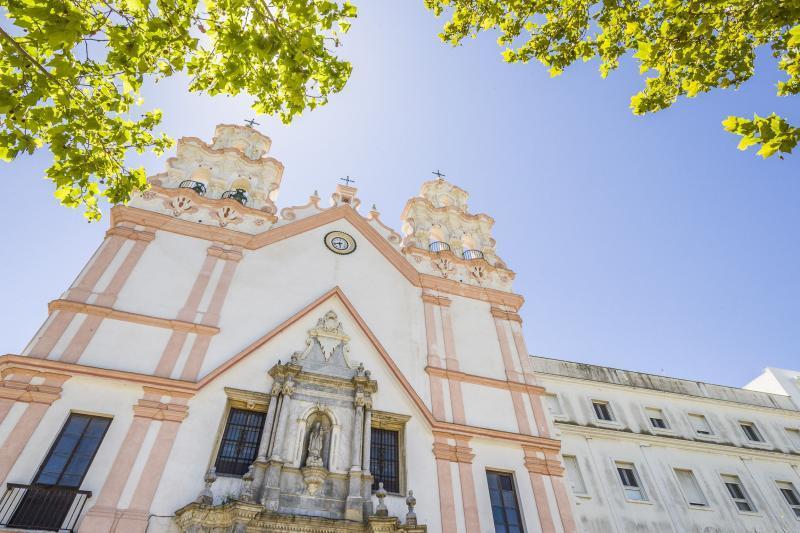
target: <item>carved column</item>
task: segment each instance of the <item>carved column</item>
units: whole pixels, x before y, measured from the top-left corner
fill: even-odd
[[[279,506],[280,486],[280,478],[282,467],[290,445],[286,437],[287,431],[289,412],[291,408],[291,397],[294,392],[295,384],[290,375],[281,386],[280,404],[277,410],[278,421],[275,427],[274,435],[271,440],[271,456],[268,462],[262,492],[261,502],[269,511],[277,511]]]
[[[364,407],[366,403],[366,400],[363,392],[357,392],[355,400],[355,413],[354,432],[353,436],[351,470],[354,471],[360,470],[361,464],[361,447],[362,443],[364,426],[363,422],[364,418]]]
[[[351,447],[351,467],[349,475],[349,487],[345,511],[345,518],[349,520],[361,521],[363,516],[363,507],[362,488],[363,482],[361,468],[361,450],[363,437],[364,423],[364,407],[366,403],[366,398],[362,387],[358,386],[356,390],[354,401],[355,407],[355,414],[353,435]]]
[[[282,383],[274,380],[270,396],[270,400],[266,418],[258,452],[257,457],[254,463],[253,480],[252,485],[254,488],[256,501],[260,500],[263,490],[263,484],[266,473],[267,465],[267,457],[270,451],[270,445],[272,437],[275,432],[273,427],[275,422],[275,417],[280,399],[280,395],[282,388]]]
[[[365,516],[369,516],[373,514],[373,508],[371,494],[373,479],[370,470],[371,436],[372,412],[372,405],[371,398],[368,398],[365,407],[365,415],[363,435],[362,454],[362,495],[364,512]]]
[[[372,404],[370,400],[365,403],[365,418],[363,426],[363,437],[362,454],[363,458],[362,463],[362,470],[366,475],[370,475],[370,462],[371,442]]]
[[[263,431],[257,456],[257,461],[265,461],[270,451],[269,446],[271,442],[274,431],[275,416],[278,406],[282,385],[280,382],[274,381],[270,396],[270,401],[266,417]]]

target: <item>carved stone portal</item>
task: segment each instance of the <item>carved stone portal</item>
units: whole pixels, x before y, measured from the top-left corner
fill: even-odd
[[[425,526],[401,525],[397,518],[373,515],[371,489],[373,478],[369,472],[370,424],[373,394],[377,392],[377,385],[363,365],[354,365],[349,358],[349,340],[335,312],[329,311],[309,330],[305,349],[292,355],[289,363],[279,362],[268,371],[273,380],[270,401],[257,459],[252,465],[239,498],[214,506],[204,488],[203,498],[176,511],[176,522],[182,531],[191,533],[313,531],[343,532],[348,531],[425,531]]]

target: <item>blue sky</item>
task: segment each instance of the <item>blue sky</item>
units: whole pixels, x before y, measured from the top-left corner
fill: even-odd
[[[737,140],[719,126],[727,115],[777,112],[800,122],[798,102],[773,96],[779,75],[768,58],[759,59],[760,74],[740,90],[707,94],[652,116],[634,117],[628,109],[629,98],[642,84],[632,63],[602,81],[594,63],[576,66],[552,80],[542,65],[504,65],[494,39],[487,35],[454,49],[438,42],[440,23],[419,2],[385,1],[358,2],[359,14],[341,52],[353,62],[354,72],[348,86],[327,105],[285,126],[270,117],[258,117],[259,129],[273,139],[272,154],[286,165],[278,206],[303,203],[316,188],[325,198],[345,174],[354,177],[365,209],[375,202],[385,221],[398,229],[400,209],[437,167],[471,194],[470,209],[494,216],[498,254],[517,272],[515,290],[527,298],[522,313],[528,347],[533,354],[732,385],[743,385],[767,366],[800,368],[800,238],[800,155],[762,161],[751,152],[736,151]],[[5,260],[0,263],[3,319],[0,323],[0,353],[19,353],[46,316],[46,303],[62,294],[102,240],[108,221],[88,225],[79,212],[59,207],[52,196],[52,185],[40,178],[51,157],[44,152],[0,166],[6,190],[2,219]],[[195,136],[210,140],[216,123],[240,122],[252,116],[248,99],[188,95],[185,79],[174,79],[146,88],[146,105],[165,110],[164,130],[174,137]],[[164,161],[143,157],[149,175],[162,170]]]

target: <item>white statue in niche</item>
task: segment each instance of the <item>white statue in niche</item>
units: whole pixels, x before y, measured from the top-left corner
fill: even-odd
[[[324,466],[322,455],[326,432],[319,421],[316,421],[313,426],[309,436],[308,453],[306,462],[306,466],[320,467]]]

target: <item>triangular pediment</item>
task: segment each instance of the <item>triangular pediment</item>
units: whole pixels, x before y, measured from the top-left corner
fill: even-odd
[[[432,415],[420,396],[415,391],[406,377],[340,287],[334,287],[285,320],[276,327],[261,336],[251,344],[206,375],[197,385],[202,388],[241,362],[255,354],[273,340],[297,324],[304,322],[311,325],[305,349],[296,351],[288,356],[304,360],[310,370],[348,374],[365,361],[359,359],[359,354],[349,354],[345,340],[349,341],[350,337],[357,335],[365,340],[380,359],[384,367],[404,391],[409,399],[429,423],[435,423]],[[330,312],[334,307],[344,311],[347,316],[342,316],[341,312],[332,319]],[[342,327],[341,323],[347,323],[347,331]]]

